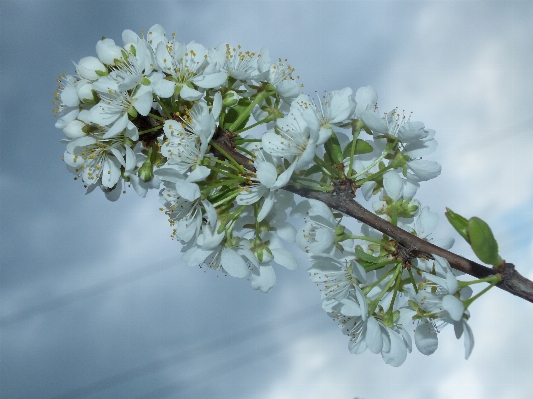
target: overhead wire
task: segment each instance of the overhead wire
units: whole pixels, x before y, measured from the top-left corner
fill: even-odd
[[[251,339],[257,339],[266,333],[271,333],[277,330],[296,324],[317,314],[316,309],[321,305],[316,304],[312,306],[298,310],[278,318],[260,323],[255,325],[207,342],[202,342],[155,360],[145,363],[96,381],[84,386],[70,390],[59,395],[55,396],[50,399],[64,399],[83,398],[110,388],[116,385],[125,383],[174,365],[201,352],[217,350],[221,348],[227,348],[244,342]],[[274,323],[275,327],[271,327]]]
[[[289,335],[284,335],[283,341],[279,340],[264,346],[258,350],[241,355],[224,362],[217,364],[205,369],[196,372],[194,377],[168,384],[134,399],[161,399],[177,393],[182,393],[189,390],[194,387],[198,387],[202,381],[205,381],[205,376],[209,375],[211,380],[228,374],[238,369],[241,369],[255,362],[277,355],[285,347],[290,346],[293,339],[301,335],[301,331],[296,331]],[[315,332],[321,332],[322,329],[312,331]]]
[[[119,286],[134,282],[177,266],[170,261],[175,260],[174,256],[165,259],[155,262],[141,268],[133,270],[115,277],[103,281],[71,292],[26,308],[1,317],[0,320],[0,328],[6,327],[12,324],[39,314],[47,312],[70,304],[79,300],[85,299],[114,289]]]

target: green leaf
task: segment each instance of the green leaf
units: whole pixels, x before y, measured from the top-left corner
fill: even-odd
[[[449,222],[462,237],[470,244],[470,240],[468,232],[468,220],[462,216],[454,212],[451,209],[447,208],[446,209],[445,215]]]
[[[314,164],[314,165],[307,169],[304,174],[305,176],[309,176],[315,173],[318,173],[322,171],[322,167],[318,164]]]
[[[339,141],[337,137],[333,131],[331,136],[326,142],[324,146],[327,154],[334,164],[338,164],[343,162],[343,156],[341,146]]]
[[[365,141],[361,139],[357,139],[355,145],[355,150],[354,155],[357,155],[369,153],[373,151],[373,150],[372,146]],[[351,143],[348,143],[343,152],[343,159],[348,158],[350,157],[351,153],[351,149],[353,141],[349,142]]]
[[[246,109],[250,104],[250,100],[246,98],[241,98],[235,106],[228,108],[224,118],[224,129],[229,129],[232,125],[238,118]],[[237,131],[245,127],[251,115],[249,115],[233,130]]]
[[[370,263],[374,263],[374,264],[378,263],[381,259],[368,254],[359,246],[358,245],[355,249],[355,253],[359,259]]]
[[[485,263],[497,266],[501,264],[502,260],[498,253],[498,245],[488,224],[478,217],[472,217],[468,222],[468,233],[470,240],[471,247],[478,258]]]

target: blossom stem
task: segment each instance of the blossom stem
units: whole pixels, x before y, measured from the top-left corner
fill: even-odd
[[[418,290],[413,274],[411,269],[408,269],[408,271],[410,278],[412,284],[416,294],[418,294]]]
[[[230,168],[234,170],[240,174],[242,171],[241,167],[236,167],[236,166],[225,161],[214,158],[209,158],[209,160],[219,164],[222,166]]]
[[[357,239],[372,242],[377,244],[380,245],[382,244],[382,241],[380,240],[370,238],[365,236],[355,235],[349,235],[345,234],[347,235],[342,235],[342,239],[344,240],[349,239]]]
[[[233,174],[229,171],[226,171],[226,170],[214,167],[210,167],[210,169],[227,177],[236,179],[240,177],[241,176]]]
[[[262,120],[255,123],[251,125],[247,126],[242,129],[236,131],[233,133],[239,134],[251,129],[264,123],[267,121],[268,117]],[[261,139],[256,139],[258,140],[253,140],[256,141],[261,141]]]
[[[396,283],[398,276],[402,269],[402,266],[400,262],[396,267],[395,270],[393,277],[390,280],[377,298],[371,302],[369,308],[369,312],[370,314],[374,312],[377,306],[381,300],[388,292],[392,285]],[[386,275],[389,275],[392,270],[394,270],[395,269],[391,269],[391,271]],[[394,301],[394,296],[393,299]]]
[[[150,113],[147,115],[154,119],[164,122],[166,121],[166,119],[160,116]]]
[[[331,189],[331,185],[328,184],[320,181],[316,181],[316,180],[299,176],[294,176],[293,174],[293,178],[298,180],[299,181],[305,181],[314,183],[320,185],[324,187],[330,187]]]
[[[328,164],[317,156],[315,155],[314,159],[315,163],[319,165],[321,167],[324,174],[331,178],[335,177],[338,178],[342,178],[342,175],[339,175],[340,171],[333,169],[331,165]]]
[[[213,204],[213,205],[215,208],[220,205],[232,200],[239,195],[239,192],[237,191],[228,196]]]
[[[470,298],[463,301],[463,303],[465,307],[465,309],[469,307],[476,299],[480,297],[495,286],[497,283],[501,281],[501,277],[498,275],[495,275],[490,277],[495,277],[497,278],[492,278],[492,280],[489,286],[484,289],[474,296]],[[489,278],[483,279],[481,280],[486,280],[491,278],[489,277]],[[482,282],[480,279],[479,281],[475,281],[478,282]],[[484,281],[487,282],[489,281]]]
[[[169,118],[171,117],[171,113],[169,109],[166,106],[161,100],[158,96],[154,96],[156,97],[156,101],[161,107],[165,113],[168,119]]]
[[[161,130],[161,126],[159,125],[157,126],[156,126],[152,128],[146,130],[140,131],[138,132],[139,136],[144,134],[147,133],[159,130]]]
[[[376,165],[383,159],[384,159],[388,152],[386,151],[385,151],[377,159],[364,169],[360,172],[353,176],[351,176],[351,179],[355,180],[358,177],[362,175],[371,169]]]
[[[247,139],[239,138],[233,141],[237,144],[240,144],[246,142],[262,142],[262,139]]]
[[[394,326],[393,319],[393,309],[397,294],[400,289],[401,283],[402,283],[401,274],[396,274],[396,281],[393,293],[393,296],[390,303],[389,307],[387,310],[383,321],[390,327]]]
[[[349,164],[348,171],[346,175],[349,176],[351,175],[353,168],[353,164],[355,152],[355,149],[358,137],[362,128],[363,124],[361,121],[357,120],[353,121],[352,122],[352,135],[353,139],[350,151],[350,159]]]
[[[330,192],[334,189],[333,188],[332,186],[326,187],[316,187],[310,186],[296,182],[290,180],[289,185],[291,185],[298,188],[304,188],[309,189],[315,191]]]
[[[377,172],[363,179],[355,181],[355,182],[357,185],[361,185],[366,182],[368,181],[372,181],[379,177],[380,177],[393,167],[390,165],[389,165]]]
[[[237,167],[235,168],[241,169],[242,167],[238,162],[225,151],[216,143],[212,140],[211,140],[210,144],[219,152],[235,166]]]
[[[369,293],[374,287],[378,285],[388,276],[389,276],[394,269],[395,268],[391,268],[388,272],[384,273],[379,279],[372,284],[368,286],[364,287],[363,292],[365,295]]]
[[[202,191],[207,192],[216,187],[221,186],[236,184],[237,185],[247,180],[243,178],[237,178],[235,179],[225,179],[216,181],[212,183],[206,185],[202,187]]]
[[[229,131],[234,132],[237,127],[241,125],[240,124],[246,120],[246,119],[251,113],[255,105],[256,105],[264,99],[270,96],[271,92],[267,91],[263,91],[257,95],[253,102],[251,102],[249,106],[245,109],[228,129]]]

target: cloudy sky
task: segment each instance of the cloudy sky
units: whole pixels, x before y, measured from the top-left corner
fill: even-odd
[[[440,399],[502,397],[516,399],[531,397],[533,305],[495,288],[472,307],[471,322],[477,344],[470,359],[465,361],[462,341],[455,340],[451,327],[441,332],[439,350],[428,358],[414,351],[401,368],[391,368],[374,354],[350,355],[345,338],[320,308],[320,293],[307,278],[304,256],[299,271],[277,270],[278,284],[268,295],[252,290],[248,282],[184,266],[155,192],[142,200],[131,190],[116,203],[108,202],[98,190],[88,196],[62,163],[62,132],[54,127],[52,100],[58,74],[75,72],[72,62],[95,53],[95,44],[103,35],[120,42],[123,29],[146,30],[158,22],[184,42],[194,40],[210,47],[225,41],[256,51],[267,45],[273,58],[288,58],[309,94],[318,91],[373,85],[379,94],[379,108],[385,112],[397,106],[437,131],[439,149],[432,159],[443,164],[442,176],[421,186],[418,198],[441,215],[446,205],[466,216],[481,216],[492,226],[505,259],[516,264],[521,273],[533,279],[533,127],[533,29],[533,3],[528,1],[365,1],[186,1],[42,1],[4,0],[0,2],[1,219],[0,397],[8,399],[37,398],[233,398],[283,399],[288,398],[383,399],[387,398]],[[456,236],[443,219],[434,237]],[[454,250],[468,257],[473,255],[458,239]]]

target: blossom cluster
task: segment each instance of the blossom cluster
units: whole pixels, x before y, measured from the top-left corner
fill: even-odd
[[[467,322],[471,291],[466,282],[459,282],[446,260],[439,257],[423,258],[376,230],[362,224],[360,234],[352,234],[343,224],[342,215],[317,200],[302,200],[286,190],[287,186],[330,192],[345,182],[372,204],[374,211],[387,221],[429,241],[438,217],[413,198],[421,183],[441,174],[438,163],[421,158],[436,150],[435,132],[395,110],[382,115],[377,111],[377,93],[369,85],[354,92],[351,88],[330,91],[315,100],[304,93],[287,60],[271,61],[267,48],[254,53],[226,43],[210,49],[196,42],[182,43],[156,24],[144,36],[126,29],[122,36],[122,47],[106,37],[96,43],[96,56],[84,57],[75,64],[76,75],[62,75],[56,97],[57,126],[66,135],[64,160],[70,172],[83,181],[88,193],[99,187],[108,199],[116,201],[128,185],[143,198],[150,189],[159,189],[159,199],[173,229],[172,237],[181,242],[184,262],[190,266],[203,266],[234,277],[248,278],[253,288],[268,293],[276,283],[275,264],[294,270],[299,266],[292,247],[298,246],[309,255],[311,280],[322,287],[322,307],[349,337],[349,351],[380,353],[387,364],[400,366],[412,348],[411,328],[417,348],[424,354],[432,354],[438,346],[437,334],[446,324],[452,324],[458,337],[464,335],[467,358],[474,343]],[[446,239],[437,244],[449,248],[454,242]]]

